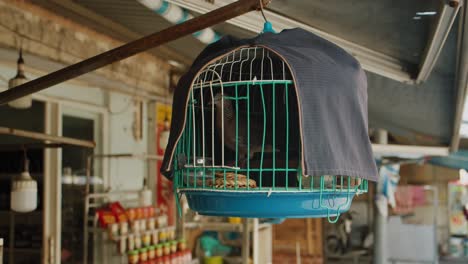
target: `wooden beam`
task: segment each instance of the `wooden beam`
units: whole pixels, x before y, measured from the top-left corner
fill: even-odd
[[[39,143],[28,143],[20,144],[22,143],[16,144],[0,144],[0,150],[5,151],[20,151],[24,149],[28,149],[28,150],[32,149],[36,149],[57,148],[61,148],[69,145],[61,143],[51,143],[41,142]]]
[[[91,9],[85,7],[71,0],[40,0],[33,3],[39,5],[58,14],[62,15],[82,25],[93,29],[101,33],[109,35],[114,38],[124,42],[128,42],[135,39],[141,38],[142,34],[135,32],[116,22],[97,13]],[[185,65],[189,65],[193,62],[189,58],[166,46],[160,46],[158,49],[149,51],[157,57],[167,60],[172,59],[182,63]]]
[[[81,140],[72,138],[56,136],[51,135],[42,133],[16,129],[5,127],[0,127],[0,134],[10,135],[15,136],[33,139],[43,141],[49,141],[52,143],[56,143],[82,147],[89,148],[95,148],[95,143],[91,141]]]
[[[54,85],[61,83],[97,69],[132,56],[139,53],[204,29],[246,13],[261,8],[261,1],[265,7],[270,1],[268,0],[240,0],[238,1],[182,23],[144,37],[116,48],[95,56],[26,83],[0,93],[0,105],[33,93],[38,92]]]

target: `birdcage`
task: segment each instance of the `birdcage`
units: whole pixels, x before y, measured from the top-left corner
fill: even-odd
[[[223,216],[256,217],[326,217],[333,222],[342,213],[348,210],[354,197],[368,190],[368,179],[359,177],[354,170],[350,174],[346,174],[347,170],[304,170],[308,165],[310,142],[305,140],[304,126],[309,127],[310,121],[304,121],[304,106],[306,98],[301,98],[296,80],[297,71],[293,72],[291,64],[275,49],[264,45],[240,45],[227,51],[223,49],[205,59],[199,59],[194,65],[193,70],[183,77],[180,83],[190,84],[185,91],[175,97],[185,108],[174,103],[174,115],[178,111],[180,117],[183,122],[171,126],[172,150],[166,153],[165,160],[166,172],[173,180],[177,193],[186,195],[190,208],[201,214]],[[320,129],[322,124],[315,123],[313,129]],[[274,34],[262,34],[270,36]]]

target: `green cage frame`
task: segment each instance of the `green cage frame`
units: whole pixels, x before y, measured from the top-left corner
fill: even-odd
[[[291,128],[291,119],[290,106],[291,94],[295,93],[293,80],[290,76],[290,72],[281,58],[268,49],[261,47],[250,47],[238,49],[212,63],[204,67],[195,80],[190,92],[186,113],[185,128],[176,146],[174,164],[174,188],[179,193],[198,191],[221,192],[235,192],[241,195],[251,192],[263,192],[269,195],[273,192],[290,193],[310,193],[319,195],[320,208],[328,209],[327,217],[330,222],[336,222],[338,217],[333,219],[332,216],[339,216],[341,208],[349,207],[353,196],[368,192],[368,180],[359,178],[341,175],[303,176],[301,166],[290,166],[290,144]],[[252,166],[250,157],[246,159],[246,166],[241,166],[239,145],[240,119],[245,118],[247,133],[246,137],[247,153],[250,153],[251,141],[251,121],[252,95],[254,90],[261,99],[261,106],[263,117],[263,128],[261,148],[258,167]],[[216,93],[221,93],[222,109],[228,104],[234,108],[235,131],[236,145],[233,150],[235,158],[234,163],[230,166],[225,163],[224,127],[223,125],[221,146],[215,144],[214,126],[215,120],[215,111],[227,111],[218,109],[213,104],[207,108],[207,102],[212,102]],[[276,133],[278,122],[277,112],[279,108],[285,109],[284,116],[284,145],[281,151],[275,149],[279,140]],[[271,166],[264,165],[267,140],[267,121],[268,117],[267,108],[271,109]],[[260,81],[256,76],[252,77],[252,70],[255,60],[261,63]],[[347,196],[344,203],[336,207],[332,198],[334,194]],[[216,164],[215,153],[215,146],[222,149],[222,164]],[[243,67],[250,67],[250,74],[246,74],[233,81],[232,74],[236,79],[240,72],[246,71]],[[277,102],[279,90],[285,105],[278,107]],[[278,156],[280,152],[284,157],[284,166],[277,164]],[[271,184],[264,184],[264,178],[266,174],[271,175]],[[206,135],[211,123],[211,142],[206,141]],[[212,160],[208,163],[209,151],[204,148],[210,143]],[[280,185],[276,181],[277,177],[284,175],[284,184]],[[270,72],[270,80],[265,80],[263,72]],[[252,175],[255,175],[258,182],[252,187]],[[279,74],[273,73],[276,68],[284,70]],[[296,164],[301,164],[301,154],[296,159]],[[238,109],[245,107],[245,115]],[[231,67],[229,74],[223,69]],[[257,54],[261,54],[262,60],[257,59]],[[296,175],[296,181],[291,181],[293,175]],[[338,210],[338,214],[333,213],[329,210]],[[211,114],[211,122],[204,122],[210,118]],[[253,53],[253,59],[248,57]],[[239,71],[233,71],[237,66]],[[207,100],[205,94],[209,95]]]

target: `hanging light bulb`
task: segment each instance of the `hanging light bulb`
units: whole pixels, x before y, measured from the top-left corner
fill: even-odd
[[[146,179],[145,177],[143,184],[143,187],[139,194],[139,200],[140,206],[141,206],[145,207],[150,206],[154,203],[152,201],[153,196],[152,195],[152,191],[148,188],[147,184]]]
[[[169,120],[167,115],[166,113],[163,125],[163,129],[160,134],[159,142],[160,150],[161,148],[164,152],[166,148],[168,143],[170,131],[169,133]]]
[[[24,165],[24,169],[22,173],[12,182],[11,197],[11,210],[18,212],[24,213],[34,211],[37,207],[37,183],[31,176],[29,172],[29,161],[25,156]]]
[[[22,55],[22,49],[20,49],[19,56],[17,63],[17,73],[15,77],[9,80],[8,86],[9,90],[19,85],[26,83],[28,80],[24,74],[24,61]],[[31,107],[32,103],[32,95],[27,95],[25,96],[20,98],[12,101],[8,103],[8,105],[14,108],[22,109],[26,109]]]

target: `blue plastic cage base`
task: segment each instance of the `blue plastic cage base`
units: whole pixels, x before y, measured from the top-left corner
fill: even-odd
[[[185,194],[190,208],[202,215],[232,217],[261,218],[329,218],[337,218],[341,214],[349,210],[352,200],[356,193],[354,192],[332,193],[298,192],[272,192],[248,191],[240,193],[238,191],[220,190],[206,191],[208,190],[179,190]]]

